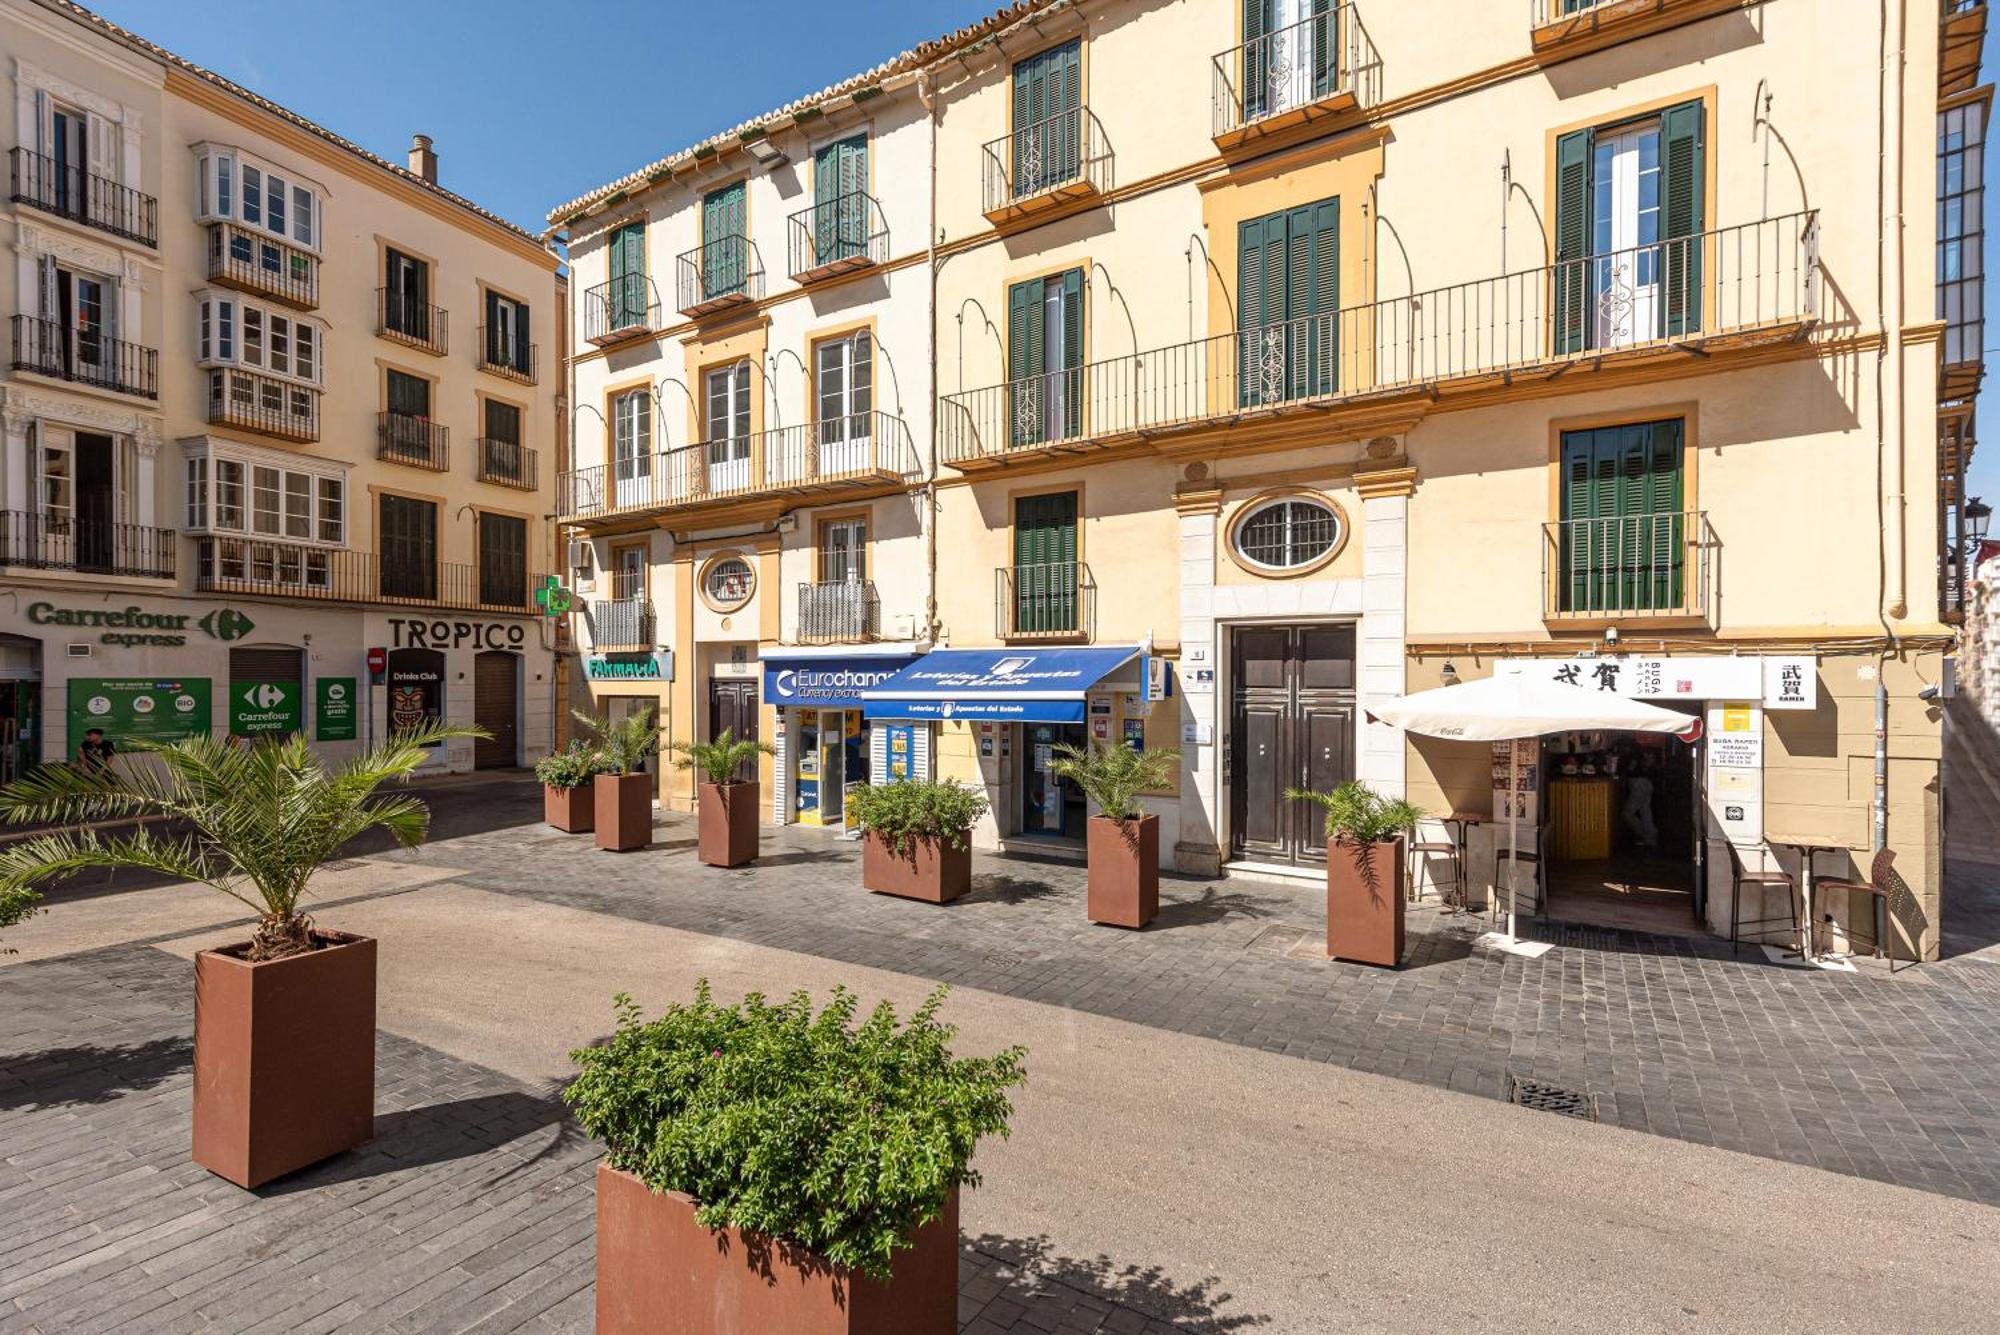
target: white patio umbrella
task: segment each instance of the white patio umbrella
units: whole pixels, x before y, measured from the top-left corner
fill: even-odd
[[[1401,697],[1368,711],[1372,719],[1422,735],[1454,740],[1509,742],[1507,837],[1508,863],[1508,941],[1515,939],[1516,807],[1511,795],[1519,740],[1572,731],[1621,731],[1687,734],[1699,724],[1688,716],[1612,693],[1530,677],[1516,672],[1444,686]]]

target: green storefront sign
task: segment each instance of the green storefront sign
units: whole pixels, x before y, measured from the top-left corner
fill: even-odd
[[[101,629],[100,643],[118,647],[178,647],[186,644],[190,629],[197,629],[210,638],[228,643],[242,638],[253,630],[256,624],[244,613],[228,607],[215,608],[197,617],[194,613],[155,612],[133,605],[117,608],[93,607],[65,607],[47,602],[35,602],[26,609],[30,623],[72,629]]]
[[[315,734],[318,741],[346,741],[356,739],[356,710],[357,696],[355,679],[320,677],[316,684],[316,717]]]
[[[298,731],[300,727],[301,686],[296,682],[232,682],[229,687],[230,705],[230,734],[239,737],[254,737],[264,735],[285,735]]]
[[[594,655],[584,658],[585,678],[594,681],[646,681],[659,682],[672,680],[670,650],[655,653]]]
[[[210,678],[140,679],[71,678],[68,685],[67,724],[71,758],[89,730],[97,729],[118,748],[137,741],[167,741],[211,732],[212,682]]]

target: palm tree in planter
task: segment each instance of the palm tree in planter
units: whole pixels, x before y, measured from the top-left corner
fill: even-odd
[[[357,836],[380,829],[407,848],[424,841],[431,811],[419,798],[379,790],[407,779],[441,741],[486,735],[474,727],[428,726],[401,732],[367,754],[331,768],[298,736],[261,739],[244,748],[206,735],[140,747],[142,762],[117,771],[51,764],[0,790],[0,814],[17,823],[61,823],[70,829],[29,837],[0,851],[0,898],[91,869],[139,869],[211,887],[249,907],[258,917],[249,941],[197,953],[195,964],[193,1159],[238,1186],[253,1187],[360,1144],[373,1134],[376,947],[373,939],[319,928],[301,908],[315,874]],[[157,817],[163,825],[112,836],[81,826],[94,821]]]
[[[1116,745],[1055,746],[1049,768],[1053,773],[1076,784],[1099,809],[1087,824],[1087,916],[1090,922],[1138,929],[1150,922],[1158,912],[1158,819],[1138,806],[1138,793],[1171,787],[1177,773],[1178,751],[1140,751],[1121,739]]]
[[[594,777],[594,831],[597,848],[622,853],[648,847],[652,839],[653,777],[644,770],[648,758],[659,750],[661,731],[655,721],[655,711],[649,708],[637,711],[615,724],[579,710],[572,712],[578,721],[595,732],[599,740],[596,752],[598,767]]]
[[[980,1182],[970,1163],[980,1138],[1007,1133],[1012,1110],[1007,1091],[1024,1080],[1024,1050],[1015,1046],[992,1057],[956,1058],[949,1048],[956,1031],[936,1018],[946,990],[940,987],[902,1026],[886,1000],[857,1025],[857,997],[841,988],[817,1015],[803,990],[778,1006],[753,993],[734,1006],[717,1005],[703,979],[691,1004],[672,1004],[659,1019],[643,1023],[628,996],[617,997],[617,1029],[603,1044],[572,1053],[581,1072],[562,1094],[583,1129],[606,1146],[597,1174],[597,1321],[599,1335],[644,1335],[668,1329],[702,1335],[781,1331],[789,1335],[946,1335],[957,1330],[958,1189]]]
[[[564,750],[552,753],[534,764],[534,773],[545,789],[545,821],[565,834],[594,832],[595,777],[603,771],[604,763],[601,752],[578,739],[571,741]]]
[[[1327,950],[1335,958],[1394,968],[1400,964],[1404,943],[1404,841],[1426,813],[1406,800],[1387,797],[1358,782],[1349,782],[1329,793],[1290,789],[1287,798],[1312,802],[1325,809],[1327,837]]]
[[[755,779],[741,780],[735,775],[759,754],[774,754],[771,745],[749,738],[737,738],[726,728],[710,742],[673,742],[678,768],[698,771],[698,856],[704,864],[730,868],[754,861],[759,849],[758,819],[759,785]]]
[[[988,806],[984,793],[953,782],[909,780],[855,788],[846,795],[847,809],[863,832],[863,884],[870,891],[937,903],[949,902],[969,892],[971,873],[969,831]]]

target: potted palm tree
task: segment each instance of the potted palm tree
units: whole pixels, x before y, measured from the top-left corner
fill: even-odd
[[[1424,811],[1407,801],[1382,795],[1358,782],[1349,782],[1329,793],[1297,789],[1287,790],[1288,799],[1311,801],[1324,809],[1327,840],[1327,950],[1333,958],[1393,968],[1399,966],[1404,947],[1404,840],[1424,816]]]
[[[485,736],[475,728],[432,726],[413,729],[342,765],[330,768],[297,734],[240,745],[207,736],[140,746],[148,761],[118,770],[49,765],[0,790],[0,814],[17,823],[59,823],[71,828],[29,837],[0,851],[0,900],[36,883],[55,883],[88,869],[136,868],[211,887],[249,907],[258,917],[248,941],[198,953],[195,962],[193,1159],[238,1186],[253,1187],[363,1143],[373,1135],[376,951],[373,939],[321,928],[301,908],[315,874],[357,836],[380,828],[406,848],[421,843],[428,831],[430,809],[414,796],[377,791],[407,778],[443,740]],[[102,834],[87,823],[138,817],[160,818],[167,834],[142,825],[129,834]]]
[[[595,791],[593,781],[602,769],[603,762],[599,750],[575,739],[562,751],[554,752],[535,763],[534,773],[545,789],[545,821],[564,833],[588,833],[594,830]]]
[[[863,832],[863,885],[869,891],[937,903],[953,901],[969,891],[971,875],[969,831],[988,805],[984,794],[951,781],[910,781],[854,788],[846,796],[847,810]]]
[[[729,868],[754,861],[759,849],[758,819],[759,785],[755,779],[743,780],[735,778],[741,767],[760,754],[773,754],[773,747],[758,740],[735,738],[731,729],[725,729],[710,742],[673,742],[678,768],[698,771],[698,857],[704,864]]]
[[[618,996],[616,1031],[600,1045],[571,1054],[581,1071],[562,1093],[582,1129],[606,1146],[597,1174],[596,1329],[599,1335],[763,1335],[944,1335],[957,1330],[958,1193],[980,1181],[970,1162],[980,1138],[1007,1133],[1012,1110],[1007,1091],[1024,1080],[1024,1051],[1016,1046],[991,1057],[958,1058],[949,1049],[956,1032],[936,1017],[946,989],[940,988],[902,1025],[886,1001],[857,1025],[857,997],[841,988],[817,1015],[803,990],[777,1006],[754,994],[729,1007],[716,1004],[704,979],[692,1003],[671,1005],[659,1019],[644,1023],[629,997]]]
[[[1087,822],[1087,918],[1093,923],[1139,929],[1158,914],[1159,818],[1143,810],[1135,800],[1139,792],[1169,787],[1177,771],[1178,751],[1141,751],[1122,740],[1113,746],[1097,744],[1081,747],[1066,744],[1055,746],[1049,769],[1076,784],[1099,810]]]
[[[633,851],[650,846],[652,835],[653,777],[644,770],[647,758],[658,750],[661,732],[652,709],[641,709],[615,724],[580,711],[573,712],[578,721],[595,732],[599,740],[596,752],[598,763],[593,790],[595,845],[601,850],[619,852]]]

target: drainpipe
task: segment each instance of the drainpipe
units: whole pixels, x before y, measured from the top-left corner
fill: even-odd
[[[938,255],[937,188],[938,140],[937,101],[930,68],[917,75],[916,93],[926,111],[929,133],[929,194],[927,228],[927,267],[928,271],[927,332],[932,383],[928,392],[929,447],[923,498],[926,539],[926,592],[923,640],[935,645],[939,631],[938,600],[938,531],[940,515],[937,494],[939,470],[939,403],[935,383],[939,349],[936,316],[938,305]]]
[[[1905,438],[1904,407],[1907,380],[1903,331],[1905,322],[1904,245],[1905,65],[1902,44],[1907,31],[1907,0],[1882,0],[1879,21],[1880,68],[1878,74],[1878,220],[1879,237],[1878,308],[1886,328],[1877,363],[1878,494],[1882,525],[1882,593],[1880,615],[1885,634],[1884,647],[1878,656],[1874,705],[1874,735],[1871,807],[1871,845],[1877,852],[1888,845],[1888,665],[1898,650],[1893,622],[1907,615],[1907,539],[1905,519]]]

